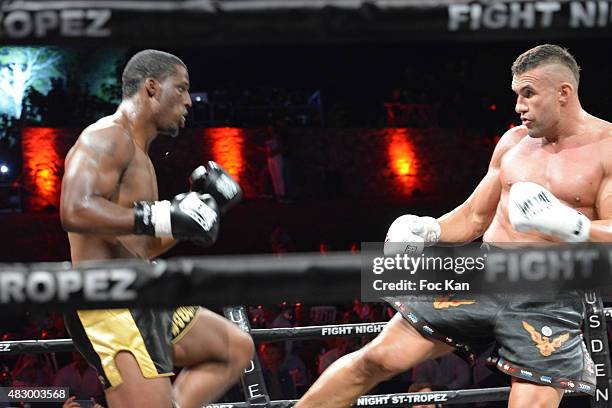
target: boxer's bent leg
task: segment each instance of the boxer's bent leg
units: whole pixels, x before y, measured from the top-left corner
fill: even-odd
[[[438,357],[454,350],[451,346],[423,336],[415,329],[398,313],[385,327],[383,331],[370,343],[360,350],[342,357],[331,365],[319,378],[297,404],[295,408],[304,408],[311,407],[315,408],[349,407],[362,395],[382,381],[409,369],[425,360]]]
[[[175,365],[183,367],[174,384],[174,397],[180,408],[195,408],[214,401],[224,394],[227,389],[237,381],[253,356],[254,352],[254,346],[251,337],[232,322],[204,308],[199,308],[194,321],[190,325],[189,330],[173,345],[173,352]]]
[[[142,374],[141,369],[133,355],[129,352],[123,351],[117,354],[115,358],[115,364],[120,373],[123,382],[119,386],[105,390],[105,395],[109,408],[130,408],[137,407],[160,408],[172,408],[172,389],[171,382],[169,377],[145,378]]]
[[[508,408],[522,408],[526,407],[535,408],[554,408],[558,407],[563,396],[564,390],[555,388],[548,386],[518,379],[513,377],[511,391],[509,399]]]
[[[118,408],[138,406],[148,406],[156,408],[170,408],[172,404],[172,390],[169,378],[173,374],[171,354],[172,350],[169,328],[170,312],[135,309],[108,309],[100,310],[70,311],[65,316],[66,326],[77,349],[97,371],[100,379],[104,385],[109,408]]]

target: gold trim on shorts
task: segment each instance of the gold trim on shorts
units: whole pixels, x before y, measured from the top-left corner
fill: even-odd
[[[112,388],[119,386],[123,381],[116,365],[115,358],[120,351],[126,351],[132,353],[137,362],[142,373],[145,378],[154,378],[172,376],[174,372],[164,373],[158,373],[154,363],[147,350],[140,331],[129,309],[111,309],[109,310],[81,310],[77,311],[79,318],[93,348],[100,359],[103,370]]]
[[[199,309],[199,306],[182,306],[175,309],[172,316],[171,328],[172,340],[172,344],[175,344],[187,334],[192,327],[196,320],[197,313]]]

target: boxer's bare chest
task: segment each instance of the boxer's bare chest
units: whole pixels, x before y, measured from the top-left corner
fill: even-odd
[[[154,169],[149,157],[140,150],[137,149],[133,159],[123,173],[120,179],[116,197],[116,202],[122,206],[127,207],[132,207],[135,201],[154,201],[158,200],[158,190],[156,177]],[[118,257],[122,258],[133,257],[146,258],[147,250],[151,240],[149,236],[136,235],[125,236],[110,238],[108,242],[113,247],[114,257]]]
[[[117,203],[123,206],[131,207],[134,201],[154,201],[158,199],[158,190],[157,181],[154,168],[148,156],[141,151],[137,149],[133,159],[125,170],[121,176],[117,192]]]
[[[559,146],[555,143],[543,144],[542,140],[526,138],[506,153],[502,159],[500,171],[500,177],[504,190],[508,191],[512,184],[519,181],[530,181],[541,185],[548,189],[558,198],[574,208],[590,209],[594,207],[598,191],[604,175],[597,143],[569,146]]]

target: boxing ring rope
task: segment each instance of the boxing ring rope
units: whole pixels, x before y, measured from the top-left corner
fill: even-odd
[[[510,387],[497,387],[485,389],[472,389],[449,391],[426,392],[414,393],[404,393],[369,395],[360,397],[355,405],[356,407],[363,406],[381,408],[397,408],[415,405],[416,404],[436,404],[441,403],[445,405],[503,401],[507,400],[510,392]],[[210,404],[205,406],[205,408],[249,408],[254,406],[245,401],[240,403]],[[287,408],[292,407],[296,404],[297,400],[279,400],[275,401],[271,401],[268,406],[275,408]],[[576,393],[570,393],[565,394],[566,397],[571,396],[580,396]]]
[[[20,314],[29,309],[61,310],[130,307],[145,307],[162,308],[198,304],[210,307],[221,307],[234,304],[269,304],[291,299],[322,304],[337,303],[360,297],[360,282],[361,260],[359,255],[339,252],[322,256],[318,254],[295,254],[273,257],[267,255],[213,256],[202,258],[179,258],[148,263],[138,260],[116,260],[83,263],[74,269],[69,262],[0,265],[0,314]]]
[[[286,328],[262,329],[251,329],[251,336],[255,342],[269,342],[291,340],[308,340],[317,339],[325,337],[352,337],[372,335],[378,334],[385,326],[387,322],[379,322],[377,323],[368,323],[337,325],[309,326]],[[64,339],[42,340],[27,340],[5,341],[0,342],[0,351],[3,355],[12,354],[38,353],[59,352],[68,352],[74,350],[71,339],[66,338]]]
[[[371,253],[356,254],[348,252],[325,254],[290,254],[281,256],[259,255],[214,256],[195,258],[177,258],[149,263],[139,260],[112,260],[82,263],[75,269],[69,262],[22,264],[0,264],[0,314],[19,314],[31,309],[62,310],[133,307],[163,308],[197,304],[213,307],[241,304],[253,305],[278,303],[288,300],[298,300],[305,303],[334,304],[361,297],[362,291],[361,280],[368,269],[372,277]],[[507,268],[515,268],[516,258],[533,260],[533,255],[540,255],[540,265],[557,271],[558,290],[612,287],[612,251],[594,244],[588,252],[591,258],[579,258],[585,251],[583,247],[569,246],[489,252],[489,261],[495,254],[508,253]],[[516,280],[524,286],[513,285],[514,281],[505,280],[501,287],[513,294],[529,290],[539,294],[538,289],[551,286],[552,281],[545,279],[536,282],[528,277]],[[478,293],[495,293],[500,291],[500,281],[478,281]],[[583,275],[566,279],[564,274],[559,274],[560,267],[564,270],[569,266],[572,271]],[[465,256],[466,252],[456,252],[451,248],[444,248],[444,255]],[[433,276],[436,271],[427,270],[422,273]],[[478,272],[459,276],[480,276]],[[573,256],[566,260],[567,253]],[[521,291],[512,292],[513,288]]]
[[[277,342],[289,340],[299,341],[304,340],[313,340],[328,337],[334,337],[347,338],[365,336],[374,336],[381,332],[387,322],[377,322],[375,323],[368,323],[333,325],[295,327],[287,328],[259,329],[251,329],[251,335],[254,341],[258,343],[267,342]],[[61,339],[41,340],[28,340],[0,341],[0,351],[1,355],[21,354],[33,354],[57,352],[70,352],[74,350],[71,338],[65,338]],[[612,308],[605,308],[605,313],[607,320],[612,321]]]
[[[373,395],[361,398],[362,403],[356,404],[360,406],[387,407],[394,407],[405,406],[410,402],[420,403],[443,402],[447,404],[452,404],[501,401],[506,400],[510,391],[510,387],[499,387],[495,388],[445,391],[426,393],[405,393],[378,395]],[[335,325],[310,326],[287,328],[263,329],[252,329],[251,333],[255,342],[263,342],[293,340],[310,340],[325,337],[341,337],[345,338],[376,335],[385,327],[386,321],[376,323],[370,323]],[[74,350],[72,339],[55,339],[53,340],[25,340],[0,342],[0,352],[4,355],[34,353],[69,352]],[[210,404],[206,407],[215,408],[245,408],[253,406],[246,402],[228,404]],[[271,401],[270,406],[278,408],[294,406],[296,400],[286,400],[282,401]],[[605,308],[607,318],[612,319],[612,308]],[[578,396],[578,394],[568,392],[566,396]],[[398,401],[394,404],[388,401]]]
[[[441,403],[445,405],[503,401],[507,400],[510,392],[510,387],[494,387],[496,388],[478,389],[471,389],[447,391],[408,393],[382,394],[361,396],[354,406],[358,407],[363,406],[381,408],[397,408],[415,405],[416,404],[436,404]],[[247,402],[241,402],[239,403],[209,404],[204,408],[249,408],[254,407]],[[277,400],[270,402],[267,406],[275,408],[287,408],[292,407],[296,404],[297,400]],[[571,392],[567,392],[565,396],[570,397],[580,396],[579,394]]]
[[[23,313],[25,306],[40,310],[43,304],[55,309],[139,306],[137,307],[165,307],[178,305],[201,304],[211,305],[277,303],[291,299],[317,304],[342,303],[349,299],[359,298],[360,290],[358,275],[361,271],[362,262],[359,256],[347,253],[324,255],[303,254],[278,257],[254,256],[212,257],[206,259],[182,258],[148,264],[141,261],[112,261],[82,265],[76,270],[67,263],[51,264],[17,264],[0,266],[0,303],[4,312]],[[372,323],[268,329],[251,329],[244,307],[224,307],[224,315],[249,333],[255,342],[315,339],[325,337],[349,337],[375,335],[383,329],[386,323]],[[406,393],[362,396],[355,406],[390,407],[401,407],[427,403],[457,404],[508,400],[510,387],[473,389],[419,393]],[[605,384],[601,397],[591,398],[591,407],[608,407],[608,391],[610,384],[610,364],[606,337],[596,330],[587,330],[587,320],[591,329],[605,330],[606,318],[612,318],[612,308],[604,309],[600,297],[593,295],[593,308],[585,321],[585,340],[589,342],[591,337],[600,342],[605,338],[605,346],[600,349],[599,360],[593,355],[594,362],[602,361],[604,380],[598,379],[598,392],[601,381]],[[296,400],[270,401],[259,362],[256,354],[241,378],[246,402],[210,404],[209,408],[268,407],[292,407]],[[0,342],[0,354],[16,354],[72,351],[73,347],[71,339],[29,340]],[[569,391],[566,395],[577,396],[582,394]],[[589,324],[597,316],[598,325]]]

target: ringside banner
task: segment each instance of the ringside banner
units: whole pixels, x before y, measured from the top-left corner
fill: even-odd
[[[61,1],[21,0],[2,2],[0,8],[0,44],[64,44],[69,45],[92,44],[143,46],[278,44],[346,42],[350,43],[377,42],[406,42],[440,40],[460,41],[471,40],[488,42],[498,40],[580,38],[612,38],[612,0],[560,0],[556,1],[500,0],[485,1],[446,0],[328,0],[323,2],[308,0],[195,0],[188,1],[138,0],[65,0]]]

